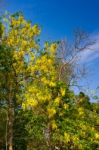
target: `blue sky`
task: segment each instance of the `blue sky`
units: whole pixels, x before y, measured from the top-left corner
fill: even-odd
[[[22,11],[27,19],[32,20],[33,23],[37,23],[41,26],[42,30],[42,32],[41,37],[43,41],[46,40],[59,40],[63,38],[67,37],[72,40],[72,35],[75,28],[79,27],[89,32],[97,38],[97,42],[94,48],[93,46],[94,52],[89,52],[82,54],[82,59],[81,61],[87,65],[89,70],[89,73],[86,79],[82,79],[80,83],[82,85],[87,88],[88,86],[91,90],[92,89],[99,85],[99,35],[99,0],[4,0],[4,4],[1,5],[2,8],[12,13],[16,12],[17,11]]]

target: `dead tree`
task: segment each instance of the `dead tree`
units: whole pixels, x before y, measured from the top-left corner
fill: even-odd
[[[69,43],[68,40],[64,39],[66,40],[61,40],[61,42],[60,42],[57,54],[57,62],[58,66],[57,64],[58,76],[58,80],[62,80],[64,82],[69,85],[71,85],[71,81],[74,81],[72,80],[80,78],[86,74],[86,69],[84,65],[83,66],[79,66],[78,59],[79,61],[79,55],[82,54],[80,53],[89,49],[91,50],[92,45],[95,44],[95,40],[91,38],[89,34],[79,29],[78,29],[76,30],[75,30],[74,34],[74,38],[73,42]]]

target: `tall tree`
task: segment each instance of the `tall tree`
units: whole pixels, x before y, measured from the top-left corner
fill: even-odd
[[[36,43],[35,38],[39,33],[40,31],[37,25],[32,26],[31,23],[25,21],[23,17],[21,15],[20,17],[16,16],[17,17],[13,16],[10,18],[9,31],[6,32],[8,33],[4,33],[2,29],[4,27],[1,22],[0,35],[1,39],[0,40],[0,75],[1,85],[0,83],[1,93],[0,91],[1,99],[2,103],[6,103],[7,107],[7,145],[6,143],[7,147],[8,150],[12,150],[13,148],[13,130],[14,114],[14,110],[16,102],[18,102],[21,98],[20,94],[24,89],[24,88],[23,84],[27,82],[26,81],[27,75],[28,77],[27,64],[28,64],[34,60],[34,56],[33,49],[38,49],[38,47]],[[33,60],[29,61],[30,57]],[[24,83],[21,82],[25,81]]]

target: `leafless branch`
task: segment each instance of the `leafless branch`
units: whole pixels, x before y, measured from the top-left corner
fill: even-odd
[[[79,77],[84,76],[86,71],[85,66],[83,66],[79,68],[78,63],[77,65],[79,53],[83,51],[85,51],[89,49],[91,50],[92,49],[92,45],[96,44],[95,43],[95,40],[90,38],[90,35],[84,31],[83,31],[79,29],[77,29],[76,31],[75,29],[74,36],[74,40],[71,44],[65,39],[66,40],[61,40],[58,50],[57,57],[59,63],[58,70],[59,73],[58,78],[60,80],[62,80],[68,84],[73,78],[81,78]]]

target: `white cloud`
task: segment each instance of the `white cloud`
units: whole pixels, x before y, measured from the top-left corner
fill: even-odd
[[[92,38],[93,39],[97,40],[96,41],[95,44],[90,47],[92,49],[88,50],[90,49],[87,50],[87,49],[84,51],[80,53],[80,62],[82,63],[91,62],[98,58],[99,58],[99,34],[95,34],[97,35],[93,35]]]

